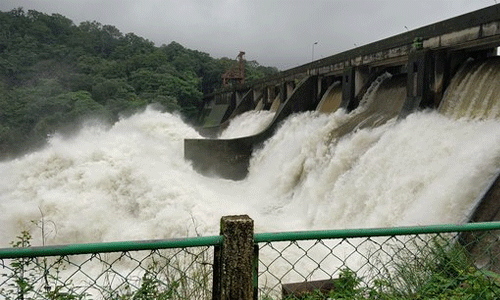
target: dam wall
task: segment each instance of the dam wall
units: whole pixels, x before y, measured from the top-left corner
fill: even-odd
[[[341,90],[341,101],[329,108],[329,112],[342,108],[349,112],[355,110],[368,89],[377,77],[385,73],[406,78],[406,95],[402,105],[398,107],[398,111],[384,116],[383,119],[396,116],[403,118],[415,110],[426,108],[437,108],[452,77],[467,60],[488,58],[496,55],[496,49],[500,44],[500,5],[493,6],[397,35],[281,72],[273,76],[241,86],[227,88],[205,96],[203,108],[200,113],[198,132],[209,139],[185,139],[184,157],[192,162],[194,168],[203,173],[235,180],[243,179],[247,172],[249,158],[253,150],[273,134],[279,123],[294,112],[319,109],[318,104],[334,84]],[[233,117],[250,110],[265,110],[276,111],[276,116],[266,130],[250,136],[234,139],[215,139]],[[357,121],[350,127],[355,128],[367,118],[373,118],[374,111],[357,116]]]
[[[341,80],[343,84],[343,96],[346,100],[352,100],[366,83],[369,74],[388,68],[399,70],[405,73],[419,72],[423,66],[428,72],[424,72],[428,78],[431,92],[421,92],[425,104],[429,97],[434,98],[434,103],[438,102],[447,84],[460,65],[469,57],[484,57],[494,55],[499,44],[500,36],[500,3],[486,8],[429,25],[381,40],[280,72],[275,75],[240,86],[223,89],[204,97],[205,107],[212,107],[218,95],[246,91],[251,89],[255,91],[253,100],[256,104],[262,99],[269,102],[269,91],[278,88],[282,85],[291,85],[310,75],[318,75],[318,85],[333,80]],[[326,91],[327,86],[321,89]],[[418,82],[418,86],[424,86]]]

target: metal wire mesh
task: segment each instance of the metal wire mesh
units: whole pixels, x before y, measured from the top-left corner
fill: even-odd
[[[498,231],[463,232],[378,236],[349,238],[279,241],[270,241],[259,244],[259,299],[500,299],[500,240]]]
[[[7,299],[211,299],[212,281],[212,274],[213,246],[143,251],[136,251],[63,256],[33,257],[0,260],[1,275],[0,280],[0,298]]]
[[[500,222],[457,225],[298,232],[259,234],[254,235],[254,242],[258,247],[258,280],[249,284],[257,284],[258,298],[267,300],[284,299],[500,299]],[[20,242],[14,244],[18,249],[0,249],[0,299],[119,299],[123,300],[162,299],[212,299],[214,246],[224,247],[224,239],[220,236],[154,241],[143,241],[28,248],[29,234],[20,237]]]

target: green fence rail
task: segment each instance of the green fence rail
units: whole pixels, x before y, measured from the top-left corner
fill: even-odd
[[[30,236],[25,231],[14,244],[14,248],[0,249],[0,299],[162,299],[210,299],[212,295],[212,274],[213,246],[218,245],[222,242],[222,237],[218,236],[177,239],[68,245],[39,247],[29,247]]]
[[[473,299],[500,299],[500,222],[454,225],[292,232],[254,234],[255,250],[250,259],[258,261],[253,278],[259,279],[253,299]],[[217,272],[214,266],[214,255],[223,249],[228,237],[216,236],[179,239],[37,247],[29,247],[30,235],[24,232],[14,243],[12,248],[0,249],[0,299],[230,299],[222,295],[214,295],[213,282],[224,280],[225,272]]]
[[[259,298],[264,299],[500,299],[500,222],[495,222],[455,225],[443,225],[412,227],[336,230],[301,232],[267,233],[255,235],[255,240],[259,245]]]

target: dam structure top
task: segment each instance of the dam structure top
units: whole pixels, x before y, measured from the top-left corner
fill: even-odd
[[[401,65],[408,61],[409,54],[417,50],[427,50],[468,51],[498,47],[500,40],[500,3],[492,6],[403,33],[340,53],[283,71],[275,75],[248,84],[248,86],[291,80],[301,75],[338,75],[343,73],[346,68],[352,67]]]
[[[402,118],[419,108],[437,108],[452,78],[462,65],[469,59],[484,59],[496,55],[500,42],[500,3],[485,8],[384,39],[296,67],[262,79],[240,85],[228,86],[205,96],[203,107],[200,112],[198,132],[208,139],[185,139],[184,144],[184,157],[193,162],[193,167],[203,173],[238,180],[246,176],[252,151],[275,133],[278,123],[294,113],[311,110],[330,112],[342,107],[349,112],[357,108],[372,83],[382,74],[389,73],[396,76],[398,95],[402,95],[403,103],[397,106],[397,110],[382,119],[387,120],[395,115]],[[268,110],[275,113],[274,118],[265,130],[249,136],[231,139],[216,139],[221,130],[226,127],[231,119],[235,116],[251,110]],[[372,124],[368,121],[380,112],[372,112],[371,115],[358,116],[351,121],[351,128],[359,128],[358,124]],[[327,105],[323,105],[327,98],[336,99]],[[373,103],[374,107],[382,107],[383,103]]]

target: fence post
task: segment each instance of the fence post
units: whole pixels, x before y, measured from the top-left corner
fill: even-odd
[[[223,242],[221,246],[215,247],[214,254],[214,263],[213,268],[214,272],[213,285],[213,300],[228,300],[233,299],[250,300],[254,299],[254,276],[253,272],[254,268],[254,224],[252,219],[246,215],[240,215],[238,216],[225,216],[221,218],[220,233],[223,237]]]

